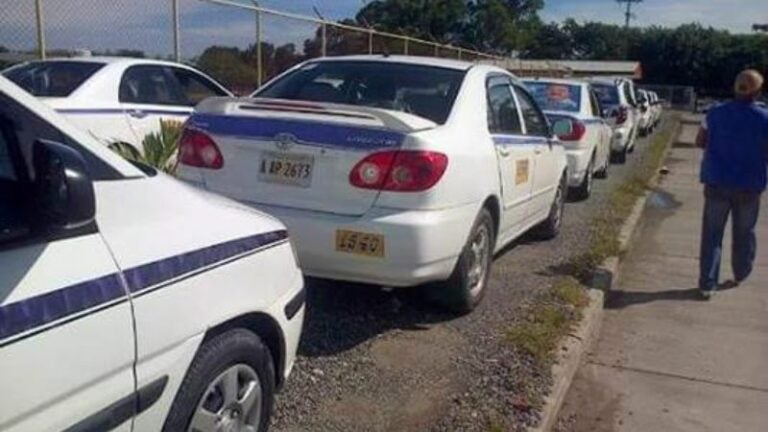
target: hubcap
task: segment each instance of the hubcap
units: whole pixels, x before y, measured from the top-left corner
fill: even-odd
[[[249,365],[238,364],[230,367],[224,371],[214,379],[203,394],[193,415],[187,432],[256,432],[261,420],[262,388],[257,374]]]
[[[590,163],[588,168],[587,171],[587,176],[586,180],[587,184],[587,192],[591,192],[593,184],[593,176],[594,164]]]
[[[553,213],[554,225],[556,228],[560,226],[564,209],[564,187],[562,183],[558,188],[557,193],[554,204]]]
[[[470,245],[470,252],[469,279],[470,293],[474,296],[482,290],[485,283],[488,266],[488,261],[490,258],[490,233],[486,225],[481,225],[475,234]]]

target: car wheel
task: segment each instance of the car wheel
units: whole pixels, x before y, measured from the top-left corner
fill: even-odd
[[[563,175],[558,188],[549,214],[546,220],[544,221],[534,229],[534,235],[540,239],[547,240],[555,238],[559,233],[561,228],[565,205],[565,199],[567,192],[567,177]]]
[[[579,186],[578,186],[572,190],[572,195],[574,199],[579,200],[585,200],[589,198],[591,194],[593,186],[594,175],[595,159],[594,154],[589,163],[585,173],[584,178]]]
[[[432,298],[451,311],[462,314],[470,312],[478,305],[484,296],[489,278],[495,244],[495,236],[494,223],[490,213],[487,209],[483,208],[475,221],[468,240],[462,251],[452,274],[448,280],[441,284],[436,284],[430,288]]]
[[[612,152],[611,157],[613,163],[620,164],[624,164],[626,163],[627,153],[628,151],[626,147],[624,149],[620,151],[616,151]]]
[[[188,431],[186,432],[233,431],[262,432],[267,430],[273,404],[275,388],[275,372],[272,358],[267,348],[258,336],[246,329],[234,329],[215,337],[201,346],[190,367],[175,398],[168,417],[163,428],[164,432]]]

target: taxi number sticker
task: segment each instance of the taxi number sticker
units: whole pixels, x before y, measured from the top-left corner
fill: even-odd
[[[530,165],[528,159],[522,159],[516,161],[516,169],[515,184],[518,185],[523,184],[528,182],[530,173],[529,172]]]

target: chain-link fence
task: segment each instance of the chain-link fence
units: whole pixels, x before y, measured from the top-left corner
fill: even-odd
[[[402,54],[443,57],[470,60],[493,60],[499,57],[468,49],[376,30],[262,7],[258,1],[247,0],[0,0],[0,67],[28,59],[86,54],[160,58],[189,63],[205,71],[237,93],[248,93],[270,78],[299,62],[313,57],[359,54]]]
[[[697,95],[694,87],[688,86],[660,85],[642,84],[640,87],[646,90],[656,92],[659,98],[672,108],[676,109],[692,111],[695,110],[696,106]]]

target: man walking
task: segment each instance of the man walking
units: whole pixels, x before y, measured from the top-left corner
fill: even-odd
[[[746,70],[739,74],[735,82],[735,99],[711,109],[697,136],[697,145],[705,150],[701,171],[701,180],[705,187],[705,201],[700,252],[700,269],[699,288],[704,299],[710,299],[719,285],[723,236],[728,217],[732,213],[732,269],[736,285],[746,279],[752,271],[757,247],[755,231],[760,205],[760,198],[768,181],[768,111],[755,104],[760,94],[765,79],[755,70]]]

